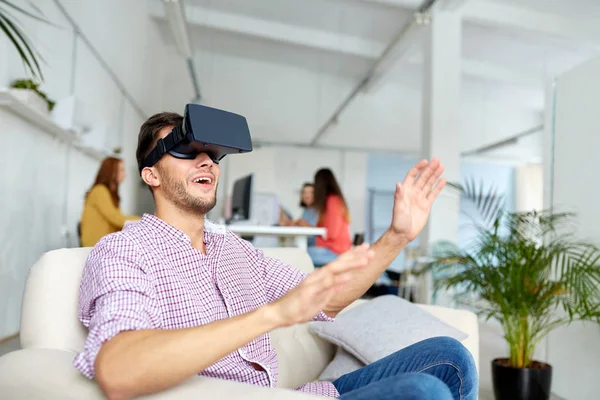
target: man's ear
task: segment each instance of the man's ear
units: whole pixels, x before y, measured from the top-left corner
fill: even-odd
[[[153,188],[160,186],[160,178],[157,170],[153,167],[145,167],[142,171],[141,176],[144,182],[148,185]]]

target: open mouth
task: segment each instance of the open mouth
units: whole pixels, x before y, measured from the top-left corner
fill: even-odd
[[[212,187],[213,181],[213,179],[209,177],[201,177],[194,179],[192,182],[196,185],[206,188]]]

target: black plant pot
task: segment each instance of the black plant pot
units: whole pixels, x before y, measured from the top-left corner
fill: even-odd
[[[495,398],[497,400],[549,400],[551,393],[552,367],[548,364],[534,361],[531,368],[515,368],[508,365],[508,359],[499,359],[492,360],[492,376]]]

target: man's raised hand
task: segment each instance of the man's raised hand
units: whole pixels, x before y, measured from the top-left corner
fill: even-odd
[[[410,169],[402,183],[397,183],[394,199],[391,227],[393,233],[403,238],[405,242],[409,242],[415,239],[422,230],[426,224],[433,204],[439,194],[446,185],[446,180],[441,177],[445,167],[441,164],[439,159],[435,158],[430,161],[422,160],[416,164]]]

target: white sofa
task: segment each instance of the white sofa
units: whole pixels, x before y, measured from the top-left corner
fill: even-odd
[[[22,349],[0,357],[0,397],[5,400],[22,399],[64,400],[69,399],[100,399],[105,398],[95,382],[87,379],[72,366],[72,361],[76,353],[82,349],[86,335],[86,330],[77,319],[77,304],[79,285],[83,267],[89,248],[53,250],[43,255],[30,271],[24,294],[20,334]],[[315,380],[331,360],[335,352],[334,346],[312,334],[306,324],[272,331],[273,342],[278,354],[280,369],[278,389],[273,389],[196,376],[176,387],[158,394],[144,397],[151,399],[196,399],[200,398],[221,399],[291,399],[314,398],[314,396],[298,393],[290,389],[309,381]],[[478,361],[478,327],[476,315],[467,311],[422,305],[425,309],[447,323],[469,334],[464,343]],[[305,271],[310,271],[313,267],[311,260],[304,251],[294,248],[264,249],[267,255],[274,256]]]

